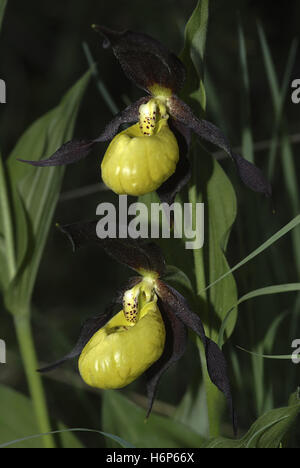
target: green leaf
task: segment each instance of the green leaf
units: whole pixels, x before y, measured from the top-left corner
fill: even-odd
[[[295,162],[295,157],[291,141],[290,134],[283,110],[290,84],[293,70],[297,55],[299,40],[294,40],[291,45],[288,57],[283,81],[280,88],[279,81],[275,68],[270,49],[262,26],[258,24],[258,29],[265,67],[271,93],[273,108],[274,108],[275,120],[269,155],[268,159],[269,163],[269,178],[271,179],[275,171],[277,153],[280,155],[283,173],[283,178],[287,192],[289,196],[292,213],[295,217],[299,212],[299,184]],[[294,256],[298,273],[300,276],[300,230],[295,230],[292,234],[292,241],[295,254]],[[281,151],[277,151],[279,143],[281,147]]]
[[[182,424],[172,419],[168,418],[152,413],[147,421],[145,418],[146,414],[144,409],[139,407],[125,397],[120,392],[112,391],[105,391],[103,395],[102,420],[103,431],[116,434],[120,437],[130,441],[136,448],[174,448],[187,447],[185,448],[199,447],[204,441],[200,436]]]
[[[245,436],[239,440],[234,440],[223,438],[218,438],[211,441],[207,446],[207,448],[279,448],[291,430],[300,412],[300,403],[298,399],[294,397],[290,406],[272,410],[260,417],[251,427]]]
[[[254,164],[254,157],[253,138],[251,128],[250,96],[250,84],[248,67],[247,58],[247,52],[244,33],[242,26],[241,21],[239,21],[239,42],[240,60],[242,75],[242,97],[241,101],[242,105],[241,108],[242,130],[242,140],[243,156],[248,160]]]
[[[292,360],[293,356],[294,355],[270,355],[253,352],[241,347],[242,346],[235,346],[239,349],[255,357],[266,359],[277,360]]]
[[[7,0],[0,0],[0,29],[1,31],[4,15],[7,3]]]
[[[58,427],[60,432],[58,432],[60,439],[60,441],[62,448],[70,448],[75,449],[84,448],[83,446],[76,436],[75,437],[74,431],[71,431],[66,428],[64,424],[60,423],[58,423]]]
[[[219,282],[224,280],[227,276],[231,274],[240,268],[259,255],[288,233],[300,225],[300,215],[298,215],[281,229],[267,240],[267,241],[262,244],[250,254],[226,273],[218,278],[218,279],[210,284],[204,289],[206,290],[210,289],[216,286]]]
[[[219,346],[222,347],[224,340],[224,332],[226,328],[227,323],[232,313],[233,313],[237,306],[248,300],[263,296],[292,292],[296,292],[300,291],[300,283],[292,283],[290,284],[276,285],[258,289],[251,292],[241,297],[233,307],[229,310],[224,319],[221,326],[218,339]]]
[[[207,334],[215,341],[218,337],[220,325],[228,311],[237,300],[237,287],[225,256],[229,235],[237,214],[237,203],[235,193],[231,183],[219,164],[205,151],[199,145],[193,149],[193,182],[190,192],[190,201],[194,203],[205,202],[205,242],[202,251],[194,251],[195,263],[198,277],[197,290],[199,295],[204,301],[208,300],[209,306],[204,317],[205,311],[198,310],[205,322]],[[225,283],[220,283],[206,295],[204,286],[209,283],[213,283],[222,275],[226,278]],[[236,310],[226,324],[226,331],[227,337],[231,336],[236,320]],[[199,270],[203,271],[199,276]]]
[[[1,224],[0,249],[0,291],[6,288],[10,280],[14,274],[14,254],[13,233],[13,229],[11,211],[8,196],[6,175],[1,153],[0,154],[0,220]]]
[[[166,275],[164,277],[165,282],[173,287],[179,292],[187,299],[191,306],[195,303],[195,296],[193,286],[191,281],[187,275],[180,269],[174,266],[167,265],[166,271]]]
[[[212,161],[213,171],[207,185],[204,202],[208,216],[206,223],[208,227],[208,266],[207,264],[208,271],[207,282],[211,283],[223,273],[230,270],[225,254],[231,229],[235,220],[237,212],[237,205],[236,196],[231,183],[221,167],[215,160]],[[231,274],[227,276],[225,281],[216,286],[209,294],[209,300],[211,311],[214,311],[215,323],[211,323],[210,337],[215,340],[217,339],[220,325],[225,316],[229,302],[237,300],[237,288],[234,276]],[[237,317],[237,308],[232,314],[226,325],[226,337],[229,338],[234,329]]]
[[[283,80],[282,87],[280,87],[279,82],[272,57],[269,45],[262,25],[258,22],[258,30],[264,63],[271,93],[272,101],[274,109],[275,119],[274,126],[268,160],[268,174],[270,179],[272,179],[274,172],[276,161],[278,141],[279,141],[282,123],[285,120],[283,112],[283,108],[286,101],[286,98],[297,53],[298,45],[298,40],[293,40],[290,50]],[[296,178],[294,173],[291,173],[291,178],[288,186],[292,192],[297,192],[297,184],[295,185]],[[294,166],[289,155],[282,157],[284,167],[285,165],[285,159],[288,159],[287,166]],[[287,131],[285,128],[283,137],[287,136]]]
[[[205,237],[205,245],[201,252],[194,252],[194,258],[196,269],[196,276],[197,290],[201,298],[206,301],[207,297],[201,295],[200,290],[229,269],[224,253],[225,253],[231,228],[235,220],[237,210],[235,193],[229,180],[217,162],[199,145],[194,144],[191,153],[193,177],[189,194],[189,200],[194,205],[201,202],[205,204],[206,215],[205,224],[206,228]],[[206,102],[203,81],[204,70],[203,65],[205,50],[209,12],[209,0],[199,0],[195,9],[186,26],[185,33],[185,42],[181,57],[187,69],[187,81],[183,93],[185,100],[189,96],[193,98],[192,107],[196,100],[200,105],[205,112]],[[226,309],[233,300],[237,300],[237,293],[235,281],[232,274],[221,287],[212,291],[208,299],[212,310],[206,314],[206,328],[209,335],[214,339],[218,332],[219,322],[223,320]],[[235,316],[228,325],[227,334],[231,334],[235,324]],[[214,322],[210,323],[210,319],[214,314]]]
[[[196,203],[204,203],[205,209],[205,241],[203,249],[193,250],[195,281],[197,296],[197,302],[196,311],[204,322],[207,335],[215,340],[218,335],[219,327],[226,313],[226,308],[231,306],[232,302],[237,300],[237,289],[233,275],[227,275],[227,279],[221,287],[207,293],[205,289],[208,283],[229,271],[229,267],[225,255],[228,240],[231,229],[236,217],[237,208],[236,197],[232,185],[218,163],[198,144],[194,143],[191,149],[192,178],[189,189],[188,197],[195,213]],[[199,1],[195,10],[186,27],[184,48],[181,57],[188,71],[187,81],[182,94],[183,99],[194,108],[196,114],[203,114],[206,109],[206,100],[203,81],[203,63],[207,31],[209,4],[208,0]],[[203,357],[203,349],[199,343],[199,349],[203,367],[203,376],[205,384],[210,434],[218,434],[220,417],[224,401],[220,393],[214,385],[210,382]],[[229,338],[235,326],[236,316],[232,315],[226,331]],[[192,397],[199,402],[199,394],[194,392],[190,388]],[[179,411],[190,411],[185,408],[187,402],[183,401]],[[188,274],[191,269],[189,260],[188,269],[183,270]],[[203,430],[202,426],[199,430]]]
[[[35,419],[32,415],[34,411],[31,403],[28,398],[12,389],[3,385],[0,385],[0,399],[1,403],[0,422],[0,444],[31,435],[39,432]],[[41,440],[38,441],[30,441],[17,444],[14,448],[44,448]]]
[[[203,382],[201,384],[201,375],[199,373],[194,375],[192,382],[189,385],[181,401],[176,410],[174,417],[176,420],[184,424],[202,436],[208,433],[209,427],[209,422],[207,416],[205,388]]]
[[[22,136],[8,159],[7,169],[12,189],[13,209],[16,228],[16,276],[7,292],[5,299],[9,311],[15,311],[21,308],[25,309],[29,305],[38,269],[51,224],[54,212],[59,195],[65,167],[38,168],[19,162],[17,158],[33,160],[40,160],[49,156],[60,146],[65,142],[71,139],[80,103],[90,79],[91,72],[87,72],[66,95],[58,106],[34,123]]]
[[[187,72],[187,78],[182,93],[184,99],[195,105],[204,111],[206,106],[206,96],[203,82],[204,68],[203,63],[205,50],[209,11],[209,0],[199,0],[196,7],[187,23],[185,30],[185,38],[184,47],[180,57],[185,65]]]
[[[39,432],[36,420],[31,416],[34,412],[33,406],[31,400],[24,395],[4,385],[0,385],[0,399],[1,403],[0,422],[0,449],[3,445],[8,446],[12,445],[15,448],[43,448],[42,435],[37,437],[32,435]],[[65,433],[61,436],[61,443],[64,448],[83,448],[82,445],[76,437],[72,434],[67,436]],[[63,427],[63,426],[60,422],[58,426]],[[18,440],[26,438],[26,440]]]

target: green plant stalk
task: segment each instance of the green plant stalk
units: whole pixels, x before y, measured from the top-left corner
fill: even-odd
[[[48,432],[51,430],[48,418],[47,409],[44,393],[40,377],[36,371],[37,367],[37,363],[33,341],[29,313],[23,314],[13,313],[16,332],[28,382],[35,410],[38,425],[41,432]],[[8,278],[8,282],[12,281],[17,272],[15,255],[15,251],[12,219],[8,196],[4,165],[0,154],[0,203],[3,222],[3,234],[5,240]],[[51,435],[44,438],[44,442],[45,448],[54,448],[55,446],[53,437]]]
[[[26,374],[28,384],[34,408],[39,429],[41,433],[46,433],[49,435],[43,437],[44,448],[55,448],[55,444],[53,435],[48,433],[51,432],[51,427],[49,419],[47,405],[42,380],[37,370],[38,366],[33,339],[29,313],[23,314],[15,314],[14,319],[15,327],[20,350]]]
[[[13,313],[16,332],[21,353],[24,364],[26,375],[35,411],[37,422],[41,432],[50,432],[51,430],[47,411],[47,407],[43,388],[41,378],[36,371],[37,367],[37,361],[34,348],[30,320],[30,315],[27,311],[25,314]],[[0,154],[0,203],[3,222],[3,233],[5,241],[8,278],[8,282],[12,281],[17,272],[13,228],[10,205],[7,193],[7,188],[4,165]],[[44,442],[45,448],[55,448],[53,436],[51,435],[44,438]]]
[[[200,339],[198,337],[196,341],[199,351],[203,378],[206,394],[207,413],[209,424],[209,436],[214,439],[220,435],[221,417],[222,413],[221,409],[222,405],[222,396],[218,389],[211,381],[207,370],[205,352],[203,345]],[[204,249],[193,249],[194,263],[194,267],[196,282],[197,295],[207,310],[202,311],[207,317],[208,299],[206,288],[205,265],[204,258]],[[195,176],[197,164],[197,158],[193,157],[192,165],[194,169],[189,191],[189,201],[192,205],[193,219],[195,219],[196,202],[200,202],[194,178]]]
[[[119,109],[107,88],[103,82],[100,77],[98,68],[94,60],[89,47],[85,41],[82,45],[88,64],[96,81],[97,87],[103,99],[114,116],[119,113]]]
[[[7,186],[6,181],[5,170],[1,154],[0,155],[0,206],[2,215],[3,227],[3,232],[5,244],[7,255],[6,254],[7,261],[8,281],[11,281],[15,275],[16,270],[15,265],[15,252],[14,243],[13,228],[9,203],[7,191]]]
[[[40,376],[36,373],[37,364],[30,322],[30,312],[23,313],[13,313],[16,332],[31,395],[39,428],[41,432],[51,432],[44,392]],[[17,272],[14,241],[13,226],[9,201],[7,193],[7,188],[4,165],[0,154],[0,201],[3,223],[3,233],[5,241],[8,277],[8,282],[12,281]],[[44,438],[44,444],[45,448],[55,448],[53,436],[51,435]]]

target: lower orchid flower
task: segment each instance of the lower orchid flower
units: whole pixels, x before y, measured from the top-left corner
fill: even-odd
[[[187,155],[192,130],[202,139],[225,151],[234,162],[242,181],[253,190],[271,196],[271,187],[259,169],[241,156],[234,153],[220,129],[211,123],[195,116],[191,108],[177,96],[183,86],[186,75],[183,63],[161,43],[147,35],[129,31],[117,32],[101,26],[92,26],[105,37],[104,47],[111,46],[126,75],[139,87],[146,91],[147,95],[126,108],[112,120],[98,138],[90,140],[73,140],[65,144],[50,158],[42,161],[23,161],[36,166],[54,166],[71,164],[85,158],[98,143],[111,140],[102,163],[102,177],[107,186],[117,193],[137,196],[156,191],[162,200],[171,204],[174,200],[176,195],[190,179],[190,165]],[[120,133],[119,129],[122,124],[134,124]]]
[[[181,358],[186,350],[189,328],[199,336],[204,346],[208,372],[211,380],[227,398],[235,427],[236,426],[231,393],[224,355],[216,343],[206,336],[200,316],[191,310],[185,298],[176,290],[167,284],[166,265],[160,249],[153,243],[129,239],[99,239],[96,235],[96,222],[74,224],[63,227],[62,231],[67,234],[75,247],[79,247],[90,241],[96,242],[112,257],[136,271],[141,276],[134,276],[116,296],[106,311],[86,321],[83,326],[76,346],[69,354],[53,364],[41,370],[43,372],[52,370],[69,359],[79,357],[79,371],[84,381],[90,386],[103,389],[113,389],[125,387],[145,372],[149,399],[148,416],[151,411],[160,378],[170,366]]]
[[[123,387],[135,380],[157,361],[163,353],[166,335],[163,319],[157,304],[157,297],[154,291],[153,281],[145,277],[140,283],[124,293],[123,300],[123,310],[116,315],[103,327],[94,334],[82,351],[79,360],[79,369],[81,376],[86,383],[92,387],[114,389]]]

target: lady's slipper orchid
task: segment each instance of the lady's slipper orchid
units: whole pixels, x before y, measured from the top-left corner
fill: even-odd
[[[102,328],[95,333],[83,349],[79,359],[79,370],[82,378],[89,385],[97,388],[108,389],[122,388],[138,378],[142,374],[163,355],[166,334],[163,320],[157,304],[157,298],[152,291],[153,287],[147,278],[130,290],[126,291],[123,297],[123,310],[115,316]],[[144,289],[148,290],[150,294],[145,294]]]
[[[162,279],[166,276],[165,261],[157,245],[139,240],[125,239],[99,239],[96,235],[96,222],[72,224],[61,229],[68,235],[74,247],[79,247],[90,241],[96,242],[112,257],[139,273],[140,277],[133,277],[129,282],[117,295],[105,312],[86,321],[82,328],[79,339],[74,349],[62,359],[42,370],[42,372],[51,370],[68,360],[79,356],[79,371],[84,381],[90,386],[103,389],[124,387],[145,372],[149,402],[148,415],[151,411],[158,383],[164,372],[174,363],[180,359],[185,351],[187,343],[187,327],[199,336],[204,346],[208,371],[211,380],[224,394],[228,401],[235,426],[235,419],[230,388],[225,359],[222,352],[215,342],[206,336],[200,317],[192,311],[184,297]]]
[[[235,163],[241,178],[245,184],[255,191],[270,195],[272,189],[260,170],[242,157],[234,153],[221,131],[215,126],[205,120],[196,117],[190,107],[177,96],[183,86],[185,79],[185,68],[179,59],[158,41],[146,35],[129,31],[116,32],[101,26],[92,26],[105,37],[104,47],[111,47],[125,74],[139,87],[146,91],[148,95],[125,109],[109,123],[102,134],[94,140],[72,141],[65,144],[47,160],[39,161],[24,161],[36,166],[51,166],[71,164],[87,156],[97,143],[112,140],[102,162],[102,176],[105,183],[118,194],[140,195],[156,190],[162,200],[171,204],[177,194],[190,178],[190,165],[186,155],[190,139],[190,131],[194,132],[201,138],[225,151]],[[135,124],[118,134],[121,124]],[[183,134],[187,144],[181,144]]]
[[[117,194],[125,194],[137,196],[156,191],[170,176],[174,174],[179,158],[179,149],[176,138],[170,129],[167,121],[168,117],[162,113],[160,103],[156,107],[155,100],[151,100],[147,103],[140,106],[140,122],[130,127],[117,135],[110,144],[107,150],[102,163],[102,178],[105,184]],[[155,117],[158,113],[159,117]]]

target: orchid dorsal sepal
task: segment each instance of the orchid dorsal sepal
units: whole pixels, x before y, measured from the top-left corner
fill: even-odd
[[[179,92],[183,85],[186,77],[186,73],[185,68],[180,59],[159,41],[145,34],[128,31],[120,32],[111,30],[106,27],[98,25],[93,25],[93,29],[105,38],[104,48],[111,46],[115,55],[127,77],[134,82],[135,85],[152,94],[158,87],[163,88],[172,92]]]

